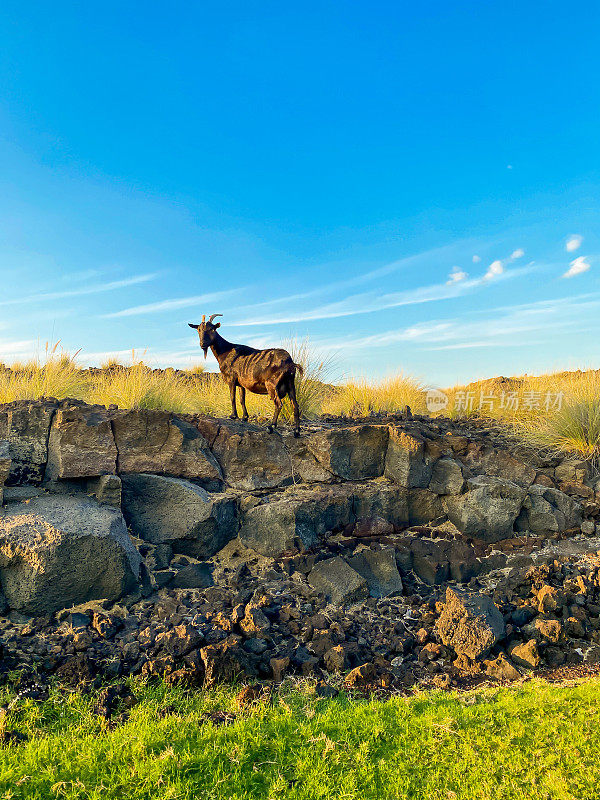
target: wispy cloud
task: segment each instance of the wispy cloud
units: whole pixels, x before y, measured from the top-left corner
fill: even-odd
[[[147,304],[132,307],[103,315],[103,318],[113,318],[133,316],[165,312],[198,306],[217,301],[223,300],[235,294],[243,291],[243,288],[225,291],[165,300]]]
[[[352,295],[342,300],[322,305],[310,310],[301,310],[268,316],[263,313],[269,304],[260,304],[262,313],[257,315],[258,310],[255,306],[246,307],[245,312],[252,312],[252,316],[230,321],[231,325],[248,326],[285,324],[343,317],[353,315],[378,312],[388,309],[455,298],[490,284],[491,281],[510,279],[529,273],[534,269],[533,265],[507,271],[494,269],[490,275],[490,268],[484,276],[456,282],[430,285],[408,290],[381,294],[370,292]]]
[[[480,263],[481,261],[481,257],[478,255],[476,254],[472,256],[472,259],[473,263]]]
[[[102,283],[89,286],[82,286],[76,289],[33,293],[27,296],[0,300],[0,305],[3,306],[26,304],[51,300],[64,299],[71,297],[89,295],[107,292],[125,288],[153,280],[157,277],[157,273],[150,273],[136,276],[116,281]]]
[[[468,349],[513,346],[523,346],[525,341],[528,345],[533,344],[532,335],[553,336],[559,330],[575,330],[579,327],[582,316],[593,320],[597,320],[600,307],[600,293],[590,293],[574,298],[561,298],[549,301],[541,301],[512,307],[501,307],[487,311],[485,318],[475,312],[466,316],[422,322],[412,326],[362,337],[349,336],[338,339],[316,340],[312,343],[322,353],[336,353],[353,352],[374,347],[383,348],[409,342],[415,347],[428,350]]]
[[[586,256],[579,256],[574,259],[570,264],[569,269],[563,274],[562,278],[571,278],[575,276],[583,273],[589,270],[591,265],[589,263]]]
[[[565,247],[566,252],[573,252],[577,250],[581,245],[583,241],[583,237],[578,234],[573,234],[566,240]]]
[[[521,248],[516,248],[512,253],[510,257],[512,261],[516,260],[523,257],[525,255],[525,251]]]

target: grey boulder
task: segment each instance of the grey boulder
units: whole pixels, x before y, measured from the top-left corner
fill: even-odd
[[[340,605],[355,602],[365,599],[369,595],[367,580],[362,576],[340,557],[339,556],[319,562],[308,575],[308,583],[317,591],[325,595],[333,604]]]
[[[353,520],[352,488],[342,485],[325,488],[309,488],[299,487],[275,494],[243,513],[239,537],[244,545],[255,550],[263,555],[276,557],[287,551],[308,548],[317,543],[320,537],[329,531],[341,530]]]
[[[348,564],[360,575],[366,580],[370,596],[379,598],[402,593],[403,589],[402,580],[396,564],[395,550],[391,546],[378,550],[373,550],[366,547],[347,559]]]
[[[450,521],[465,535],[493,543],[513,536],[513,526],[525,499],[526,489],[513,482],[495,477],[479,476],[467,480],[468,491],[463,495],[445,497],[443,501]]]
[[[122,475],[122,506],[125,517],[135,535],[154,544],[169,543],[175,551],[200,559],[212,556],[237,534],[237,507],[235,498],[225,493],[209,493],[199,486],[181,479],[149,474]]]
[[[222,479],[222,473],[204,437],[199,430],[188,422],[166,412],[149,410],[132,410],[116,413],[112,421],[113,430],[118,453],[118,474],[141,473],[163,474],[200,481],[207,488],[218,488]]]
[[[522,510],[516,523],[517,530],[541,534],[552,532],[561,532],[570,528],[580,527],[583,519],[583,510],[581,504],[571,497],[557,489],[534,484],[529,489],[524,501]]]
[[[25,503],[10,504],[0,515],[0,583],[9,606],[13,609],[30,613],[45,614],[93,599],[117,599],[136,585],[141,559],[128,534],[123,516],[116,509],[99,505],[90,498],[63,496],[39,496]]]

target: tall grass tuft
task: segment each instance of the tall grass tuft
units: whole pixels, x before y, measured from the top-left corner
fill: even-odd
[[[37,357],[26,363],[13,365],[10,370],[0,372],[0,402],[4,403],[27,399],[31,400],[46,397],[64,398],[68,397],[85,399],[87,385],[86,380],[76,362],[79,351],[72,356],[60,349],[60,341],[53,345],[46,343],[43,357]]]
[[[583,458],[594,462],[596,466],[600,466],[600,374],[594,370],[587,372],[556,376],[554,381],[555,391],[564,393],[564,397],[561,405],[539,414],[533,419],[517,422],[515,427],[522,435],[534,444],[545,449],[576,453]],[[544,376],[548,379],[553,376]]]
[[[196,411],[196,397],[189,380],[173,371],[154,372],[141,361],[134,361],[131,366],[119,366],[97,375],[88,395],[89,402],[105,405],[115,404],[122,408],[137,409],[169,410],[181,413],[190,413]]]
[[[403,410],[407,404],[414,413],[424,413],[424,388],[421,383],[410,376],[400,373],[394,376],[378,381],[369,381],[365,378],[350,381],[342,386],[323,403],[323,412],[329,414],[356,417],[366,416],[372,413],[395,413]]]

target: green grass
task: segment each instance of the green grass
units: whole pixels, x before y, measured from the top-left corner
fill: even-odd
[[[490,689],[467,695],[439,693],[379,701],[353,700],[343,695],[333,700],[319,700],[299,689],[280,690],[273,701],[239,713],[232,725],[217,727],[202,720],[202,714],[215,709],[233,710],[235,690],[219,689],[205,693],[136,684],[134,688],[142,702],[132,709],[129,720],[110,729],[89,711],[94,698],[55,691],[45,704],[26,701],[9,718],[8,727],[27,733],[29,742],[0,748],[0,797],[13,799],[81,798],[109,800],[226,798],[230,800],[257,798],[394,800],[398,798],[515,800],[561,798],[600,798],[600,681],[596,679],[573,687],[557,687],[534,681],[517,688]],[[160,718],[159,710],[172,704],[176,712]]]

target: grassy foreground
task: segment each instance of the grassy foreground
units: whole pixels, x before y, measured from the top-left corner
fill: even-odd
[[[32,800],[54,798],[78,798],[110,800],[223,798],[228,800],[286,798],[378,799],[416,798],[426,800],[555,798],[585,800],[600,797],[600,679],[574,686],[558,688],[535,680],[517,688],[491,689],[464,695],[439,693],[378,701],[350,699],[343,694],[332,700],[318,699],[299,689],[282,690],[270,701],[237,711],[233,689],[193,692],[137,684],[134,688],[141,702],[131,710],[128,720],[110,727],[91,712],[93,698],[55,691],[45,703],[24,702],[10,715],[8,727],[28,734],[28,742],[0,747],[0,798]],[[216,710],[236,712],[232,724],[216,726],[202,717]]]

